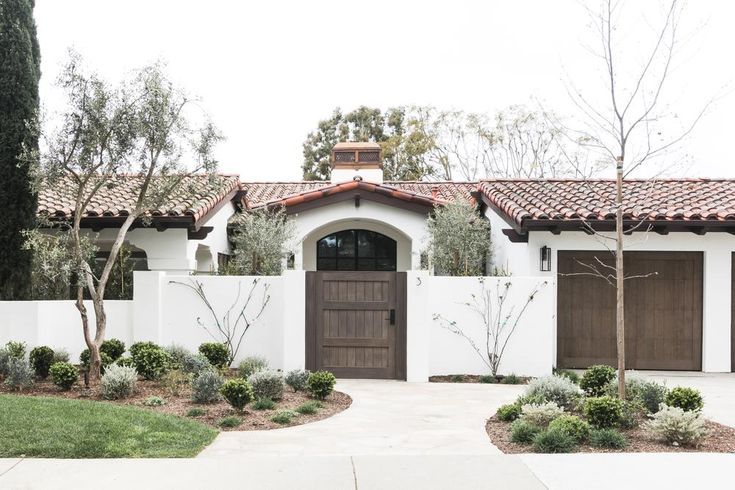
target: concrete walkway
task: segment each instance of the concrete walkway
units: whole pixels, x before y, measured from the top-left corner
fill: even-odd
[[[260,455],[323,455],[450,454],[455,455],[470,454],[477,455],[500,454],[499,450],[489,443],[484,428],[486,420],[500,405],[511,402],[522,392],[523,386],[504,385],[413,383],[377,380],[339,380],[337,388],[353,397],[353,405],[343,412],[322,421],[302,426],[267,431],[225,432],[219,435],[212,444],[200,454],[199,458]]]

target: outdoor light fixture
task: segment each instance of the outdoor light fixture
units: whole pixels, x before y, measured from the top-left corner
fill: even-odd
[[[540,250],[540,271],[551,271],[551,250],[548,246],[543,246]]]

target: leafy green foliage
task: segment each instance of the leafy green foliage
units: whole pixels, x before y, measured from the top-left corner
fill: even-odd
[[[495,376],[491,375],[481,375],[479,378],[479,382],[483,384],[494,384],[498,382],[497,378]]]
[[[224,382],[223,377],[217,372],[213,370],[206,370],[201,372],[198,376],[193,379],[192,384],[192,400],[197,403],[212,403],[218,401],[220,398],[220,389]]]
[[[517,403],[510,403],[512,404],[501,405],[496,412],[496,416],[500,421],[509,422],[516,420],[520,416],[521,410],[521,405]]]
[[[567,370],[563,369],[556,369],[554,373],[558,376],[564,377],[568,379],[575,384],[579,385],[580,379],[580,378],[578,374],[572,371]]]
[[[10,357],[9,353],[5,347],[0,347],[0,376],[6,376],[8,368]]]
[[[50,367],[49,371],[53,384],[64,390],[68,390],[78,381],[79,375],[78,368],[67,362],[56,362]]]
[[[148,380],[156,380],[161,378],[168,368],[169,362],[169,354],[156,344],[146,343],[134,344],[130,347],[131,356],[135,365],[135,370],[144,378]]]
[[[176,370],[183,369],[183,365],[186,359],[194,355],[194,354],[184,347],[177,345],[169,345],[163,349],[168,353],[170,361],[169,365],[169,369]]]
[[[21,390],[26,387],[30,386],[33,382],[34,372],[29,363],[26,359],[11,357],[8,362],[7,367],[7,372],[4,383],[9,387],[16,390]]]
[[[201,354],[204,355],[211,364],[216,367],[226,367],[229,363],[229,359],[230,353],[227,345],[223,343],[213,342],[205,342],[200,345],[198,349]]]
[[[218,425],[223,428],[233,428],[241,425],[243,421],[241,417],[235,416],[227,416],[218,421]]]
[[[113,362],[120,358],[124,353],[126,348],[125,343],[118,339],[112,338],[103,341],[100,347],[100,352],[108,355]]]
[[[704,405],[702,397],[699,391],[695,389],[687,387],[675,387],[669,391],[665,397],[665,403],[670,406],[680,408],[685,411],[701,411]]]
[[[187,417],[199,417],[204,415],[208,412],[204,409],[199,407],[195,407],[190,409],[189,409],[186,414]]]
[[[240,362],[238,366],[238,373],[240,377],[247,378],[256,372],[267,369],[269,364],[267,360],[263,357],[257,356],[249,356]]]
[[[328,395],[332,393],[336,380],[333,374],[327,371],[317,371],[310,374],[308,379],[307,388],[310,394],[316,398],[321,399],[325,399]]]
[[[161,406],[166,404],[166,402],[163,398],[153,395],[148,397],[143,401],[143,405],[152,407],[153,406]]]
[[[89,349],[84,349],[80,354],[79,360],[81,365],[87,369],[89,368],[90,364],[91,357]],[[101,366],[101,373],[104,373],[107,367],[113,363],[113,361],[107,353],[100,352]]]
[[[295,410],[297,412],[304,415],[312,414],[316,413],[319,409],[323,407],[321,403],[317,401],[307,401],[297,407]]]
[[[290,410],[279,410],[272,416],[270,420],[276,423],[284,425],[291,423],[292,419],[298,416],[297,412]]]
[[[261,398],[254,401],[251,407],[256,410],[269,410],[275,408],[276,404],[275,402],[267,398]]]
[[[53,363],[60,362],[69,362],[70,358],[70,356],[67,350],[63,348],[58,348],[54,350],[54,354]]]
[[[237,214],[232,225],[231,242],[233,246],[233,254],[224,273],[228,275],[269,276],[282,274],[283,259],[287,251],[287,247],[295,232],[293,221],[288,218],[284,210],[253,210]]]
[[[563,415],[550,422],[548,429],[551,430],[558,430],[565,433],[574,439],[575,442],[578,443],[584,440],[589,436],[590,430],[590,425],[585,421],[574,415]]]
[[[0,96],[0,180],[0,207],[3,211],[0,229],[0,300],[18,300],[29,299],[31,256],[27,250],[23,250],[24,239],[22,231],[34,228],[38,199],[34,187],[34,167],[25,154],[36,152],[38,148],[38,135],[34,128],[39,106],[40,52],[33,15],[34,2],[30,0],[7,0],[0,4]]]
[[[590,432],[589,440],[591,446],[599,448],[612,449],[624,449],[628,444],[627,439],[618,431],[614,429],[595,429]]]
[[[637,427],[639,424],[639,418],[645,414],[646,410],[639,401],[632,399],[634,400],[624,400],[622,404],[621,415],[620,419],[618,422],[618,426],[623,429],[631,429]]]
[[[466,378],[465,376],[460,374],[458,374],[450,376],[450,381],[453,383],[461,383],[465,382]]]
[[[549,429],[538,434],[534,437],[533,444],[534,451],[538,453],[566,453],[573,452],[576,448],[576,443],[574,438],[564,431],[557,429]]]
[[[512,373],[507,375],[503,376],[500,382],[502,384],[508,384],[513,385],[522,384],[523,380],[515,374]]]
[[[171,396],[179,396],[184,389],[190,382],[190,377],[179,370],[172,370],[163,375],[161,379],[161,383]]]
[[[21,359],[25,358],[26,350],[26,343],[19,341],[10,341],[5,344],[5,348],[10,358]]]
[[[295,391],[303,391],[307,389],[308,378],[310,374],[309,370],[296,369],[288,372],[285,377],[285,383],[289,386]]]
[[[483,276],[485,271],[485,262],[488,258],[491,250],[490,231],[489,221],[479,215],[476,209],[467,203],[461,202],[455,202],[437,208],[427,222],[429,238],[429,252],[437,274],[452,276]]]
[[[213,367],[206,357],[200,354],[196,355],[190,353],[181,358],[180,365],[181,363],[181,369],[184,373],[191,374],[196,377],[203,371],[213,369]]]
[[[650,381],[642,384],[638,393],[635,397],[649,413],[656,413],[659,409],[660,405],[665,402],[666,397],[668,390],[665,385]]]
[[[45,378],[48,376],[50,367],[53,363],[54,357],[54,352],[49,346],[39,346],[31,349],[29,356],[29,360],[37,376],[41,378]]]
[[[252,401],[255,397],[253,389],[249,382],[241,378],[228,379],[223,383],[220,389],[221,394],[233,408],[241,411],[246,405]]]
[[[283,397],[284,384],[282,375],[279,372],[270,370],[263,370],[255,373],[248,377],[248,381],[252,387],[255,397],[260,398],[268,398],[274,400],[279,400]]]
[[[579,386],[586,392],[588,396],[596,397],[604,394],[606,385],[616,378],[616,372],[612,367],[605,365],[594,365],[587,369],[584,373],[580,381]]]
[[[528,444],[532,442],[538,433],[540,433],[542,429],[525,421],[519,420],[515,420],[511,425],[511,441],[517,443]]]
[[[622,408],[623,404],[621,400],[608,396],[602,396],[600,397],[594,397],[586,399],[583,410],[585,416],[591,425],[597,428],[610,428],[615,426],[619,423],[622,416]]]
[[[137,382],[137,373],[135,368],[122,366],[116,364],[110,365],[102,377],[100,383],[100,390],[103,398],[113,400],[126,398],[132,395],[135,390]]]

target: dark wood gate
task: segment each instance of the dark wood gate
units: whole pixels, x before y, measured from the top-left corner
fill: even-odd
[[[328,370],[338,377],[347,378],[365,378],[406,379],[406,273],[356,271],[352,272],[306,272],[306,368],[312,370]]]
[[[703,255],[698,252],[625,252],[626,276],[646,276],[625,281],[626,365],[631,369],[701,370],[702,336]],[[558,256],[557,321],[557,366],[568,368],[583,368],[600,363],[616,365],[615,300],[615,288],[600,278],[584,275],[563,275],[590,272],[581,263],[615,265],[610,253],[559,251]]]

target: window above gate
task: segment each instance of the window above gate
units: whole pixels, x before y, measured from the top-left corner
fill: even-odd
[[[347,271],[396,271],[396,241],[382,234],[368,230],[354,229],[337,232],[321,238],[317,243],[317,270],[326,271],[342,270]]]

